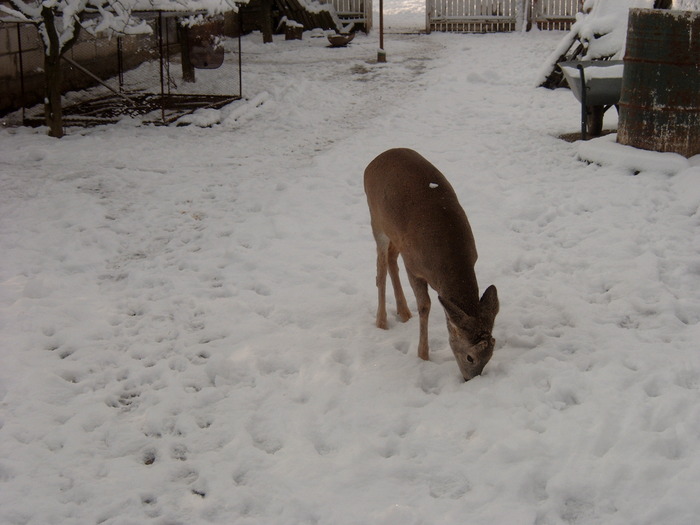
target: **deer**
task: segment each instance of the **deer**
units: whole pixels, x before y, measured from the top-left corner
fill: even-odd
[[[492,332],[499,305],[496,286],[490,285],[480,298],[474,267],[477,260],[477,252],[470,224],[452,186],[440,171],[416,151],[404,148],[386,150],[372,160],[364,171],[364,188],[370,212],[371,226],[377,249],[377,265],[376,284],[378,291],[377,328],[387,329],[386,291],[387,271],[390,277],[395,297],[398,318],[404,323],[412,317],[399,278],[398,255],[402,256],[407,276],[416,298],[419,317],[418,357],[429,361],[428,322],[431,305],[428,286],[435,290],[445,312],[450,346],[465,382],[479,375],[492,356],[495,344]]]

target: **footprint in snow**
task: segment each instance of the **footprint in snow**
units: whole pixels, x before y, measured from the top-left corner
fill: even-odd
[[[188,449],[187,449],[186,445],[179,443],[181,444],[174,444],[171,448],[170,454],[172,459],[183,461],[187,460]]]
[[[410,347],[410,343],[406,341],[401,341],[394,344],[394,348],[401,353],[405,355],[408,354],[409,349]]]
[[[468,480],[462,476],[456,475],[445,474],[443,475],[435,475],[429,482],[429,493],[431,497],[438,499],[460,499],[472,489]]]

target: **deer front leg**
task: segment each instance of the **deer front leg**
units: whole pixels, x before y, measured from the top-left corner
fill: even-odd
[[[415,276],[407,269],[408,277],[416,298],[418,308],[420,329],[419,333],[418,356],[424,360],[429,360],[428,329],[428,321],[431,303],[428,291],[428,286],[426,281]]]

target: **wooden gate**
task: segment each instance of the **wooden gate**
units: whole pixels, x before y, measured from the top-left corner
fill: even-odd
[[[474,32],[491,32],[512,31],[516,30],[517,11],[521,2],[517,0],[426,0],[427,31]]]
[[[525,18],[526,22],[526,29],[529,30],[532,25],[536,25],[539,29],[548,30],[569,30],[572,24],[575,20],[576,13],[581,11],[583,6],[584,0],[530,0],[529,4],[529,8]]]
[[[426,0],[426,31],[482,32],[499,32],[529,29],[534,25],[541,29],[568,29],[575,19],[575,15],[582,8],[583,0]]]

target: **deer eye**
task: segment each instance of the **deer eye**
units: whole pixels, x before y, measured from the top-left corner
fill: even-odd
[[[474,359],[471,355],[467,355],[467,359],[469,363],[474,363]]]

